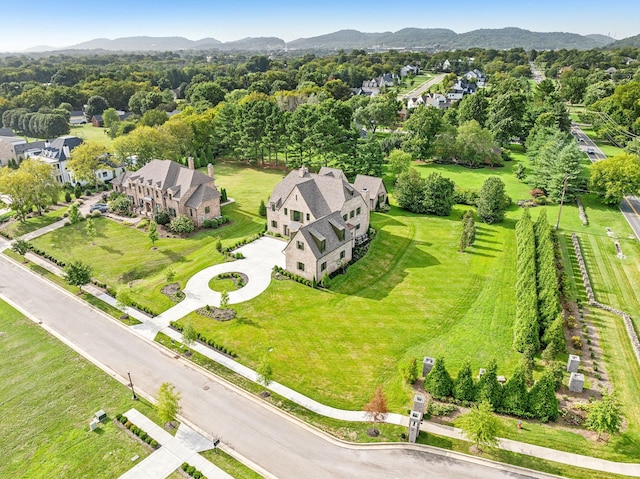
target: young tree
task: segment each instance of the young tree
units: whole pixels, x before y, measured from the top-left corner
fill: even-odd
[[[183,344],[189,348],[195,343],[198,338],[198,334],[196,330],[191,321],[188,321],[185,325],[182,332]]]
[[[473,401],[475,397],[475,386],[470,364],[469,360],[465,360],[454,383],[452,392],[455,399],[462,401]]]
[[[509,200],[505,192],[505,186],[502,180],[496,176],[491,176],[484,181],[479,193],[477,204],[477,210],[480,220],[485,223],[491,224],[501,222],[509,202]]]
[[[523,367],[519,366],[514,372],[512,377],[506,382],[503,388],[503,395],[502,406],[500,410],[508,414],[519,416],[525,415],[528,410],[528,402],[529,398],[527,389],[525,372]]]
[[[175,278],[175,274],[176,274],[174,270],[170,268],[171,269],[167,269],[165,273],[165,278],[168,283],[169,283],[173,282]]]
[[[23,257],[23,261],[27,262],[26,261],[25,256],[31,247],[30,243],[26,241],[21,239],[18,239],[13,242],[11,246],[11,250]]]
[[[65,273],[64,278],[69,284],[74,285],[80,287],[88,284],[91,280],[92,268],[88,265],[79,260],[74,260],[69,263],[65,268]]]
[[[79,207],[77,203],[73,203],[70,207],[68,211],[68,216],[70,224],[77,224],[81,219],[81,214],[79,210]]]
[[[87,237],[88,237],[92,244],[95,239],[97,233],[93,218],[88,217],[86,221],[86,225],[85,229]]]
[[[220,305],[220,309],[227,309],[229,305],[229,294],[226,290],[221,293]]]
[[[535,417],[544,422],[557,419],[559,413],[558,408],[558,400],[555,394],[555,378],[552,370],[547,370],[540,379],[534,384],[529,393],[529,412]]]
[[[364,407],[365,416],[373,422],[375,431],[377,431],[375,425],[384,421],[389,411],[386,398],[382,389],[382,387],[378,386],[373,397]]]
[[[416,358],[412,358],[405,362],[400,365],[400,371],[404,382],[408,384],[414,384],[418,377],[418,364]]]
[[[479,401],[488,401],[494,409],[499,410],[502,404],[502,387],[497,379],[497,364],[494,358],[492,359],[487,367],[485,372],[479,380],[476,389],[476,399]]]
[[[497,435],[500,429],[500,420],[494,415],[490,402],[484,401],[475,406],[466,414],[462,416],[456,421],[456,425],[461,428],[465,435],[475,444],[476,448],[481,450],[481,446],[492,448],[498,445]]]
[[[272,382],[273,378],[273,370],[269,359],[266,355],[264,355],[256,370],[258,382],[266,388]]]
[[[170,426],[172,426],[181,410],[179,402],[181,398],[181,393],[175,390],[175,388],[170,382],[165,382],[161,384],[158,392],[156,408],[161,421],[166,425],[168,422]]]
[[[267,215],[267,211],[266,206],[263,199],[261,201],[258,212],[260,217],[266,217]]]
[[[152,245],[152,247],[159,238],[159,234],[158,232],[157,223],[156,222],[152,220],[149,224],[147,235]]]
[[[435,362],[433,368],[426,377],[424,385],[426,391],[430,393],[433,397],[438,399],[450,396],[453,388],[453,382],[445,366],[444,358],[438,357]]]
[[[588,405],[588,411],[585,426],[589,429],[597,432],[599,440],[603,433],[613,434],[619,431],[623,421],[620,405],[614,393],[610,393],[603,391],[601,400],[595,401]]]
[[[39,214],[43,214],[44,211],[49,205],[57,203],[60,190],[60,186],[55,178],[53,167],[45,162],[34,159],[28,159],[20,162],[19,170],[28,174],[31,178],[29,187],[32,201]]]

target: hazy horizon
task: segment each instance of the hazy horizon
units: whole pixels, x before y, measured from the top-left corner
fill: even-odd
[[[269,4],[252,0],[238,0],[231,5],[203,0],[187,0],[179,4],[165,0],[112,1],[101,3],[84,3],[80,9],[75,1],[28,0],[22,3],[3,6],[5,19],[16,19],[13,23],[5,21],[0,33],[0,52],[18,52],[40,46],[63,48],[98,38],[112,39],[135,36],[166,37],[183,37],[194,40],[210,37],[225,42],[250,37],[279,37],[286,41],[332,33],[339,30],[350,29],[366,32],[398,31],[404,28],[443,28],[462,33],[473,30],[515,27],[538,32],[567,32],[581,34],[603,34],[619,39],[640,34],[636,18],[640,18],[640,1],[616,0],[613,5],[603,10],[601,2],[569,0],[564,2],[545,0],[524,0],[516,4],[505,0],[489,1],[483,3],[462,0],[450,5],[427,5],[415,0],[407,0],[397,7],[378,0],[372,0],[342,11],[345,3],[334,0],[311,2],[280,1]]]

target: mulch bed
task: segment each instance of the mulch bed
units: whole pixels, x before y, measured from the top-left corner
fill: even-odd
[[[223,309],[215,307],[209,307],[209,309],[203,308],[196,309],[196,313],[210,318],[219,321],[228,321],[234,319],[236,316],[236,311],[232,309]]]
[[[185,298],[185,294],[181,291],[179,283],[175,282],[176,283],[171,283],[165,286],[160,291],[169,298],[172,302],[177,303],[181,301]]]

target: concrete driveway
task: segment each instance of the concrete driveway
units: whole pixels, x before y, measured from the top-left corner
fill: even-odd
[[[169,325],[169,321],[176,321],[191,312],[206,305],[219,306],[221,297],[221,293],[210,289],[208,285],[210,280],[221,273],[236,272],[245,274],[248,278],[247,285],[235,291],[229,292],[229,304],[235,304],[249,300],[257,296],[266,290],[270,283],[272,270],[275,265],[285,268],[285,257],[283,251],[287,242],[268,236],[263,236],[257,240],[234,251],[243,254],[245,258],[212,266],[204,269],[197,273],[188,281],[184,291],[186,298],[176,305],[153,319],[154,324],[161,329]]]

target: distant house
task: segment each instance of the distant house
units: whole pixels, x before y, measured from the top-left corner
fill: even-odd
[[[79,110],[77,111],[71,111],[70,114],[70,118],[69,123],[72,125],[79,125],[86,124],[87,122],[83,111]]]
[[[95,115],[91,118],[91,122],[94,127],[104,127],[104,122],[103,115]],[[115,112],[118,114],[119,118],[120,121],[124,121],[134,114],[132,113],[134,112],[127,112],[119,110]]]
[[[128,196],[137,210],[142,214],[149,216],[160,210],[167,210],[171,218],[181,215],[189,216],[197,226],[202,226],[204,220],[221,216],[220,199],[220,194],[215,184],[213,165],[208,164],[208,175],[195,170],[193,158],[189,158],[189,165],[186,167],[170,160],[152,160],[137,171],[126,172],[114,179],[112,183],[114,190]]]
[[[29,142],[25,139],[14,135],[12,130],[7,128],[3,128],[2,131],[5,135],[0,135],[0,166],[6,166],[9,162],[11,160],[18,162],[28,157],[31,153],[40,151],[45,144],[45,141],[39,141]]]
[[[464,95],[476,93],[478,87],[476,83],[469,82],[465,79],[460,79],[456,81],[456,82],[447,94],[447,99],[454,101],[458,101],[462,99]]]
[[[451,102],[448,98],[441,94],[435,93],[427,94],[412,98],[411,97],[407,103],[407,109],[411,109],[419,107],[420,105],[431,106],[435,107],[439,109],[445,109],[451,106]]]
[[[618,71],[617,70],[615,67],[611,67],[607,69],[606,68],[605,73],[606,73],[612,76],[614,74]]]
[[[267,231],[289,238],[289,242],[285,250],[287,269],[292,272],[310,280],[320,280],[324,274],[330,274],[352,259],[353,248],[367,237],[370,211],[375,210],[380,194],[386,202],[386,190],[382,193],[376,178],[361,175],[356,178],[358,185],[349,183],[343,172],[339,169],[323,167],[317,174],[309,172],[306,166],[289,173],[274,189],[267,205]]]
[[[419,68],[416,66],[410,65],[406,65],[400,69],[400,77],[405,77],[409,75],[417,75],[419,72]]]
[[[354,94],[358,94],[371,96],[375,96],[379,94],[382,88],[389,87],[393,87],[399,80],[398,76],[390,73],[386,73],[381,76],[368,80],[364,80],[361,87],[358,92],[354,92]]]
[[[477,68],[466,73],[464,76],[467,80],[473,81],[474,80],[478,87],[482,87],[486,86],[486,76],[479,70]]]
[[[33,158],[48,164],[52,167],[56,180],[62,184],[86,184],[86,181],[80,181],[74,176],[73,172],[67,168],[67,163],[70,158],[72,150],[84,141],[80,138],[68,135],[51,140],[46,141],[41,149],[29,152],[28,157]],[[111,168],[105,168],[96,172],[97,179],[103,181],[108,181],[114,178],[114,176],[124,171],[124,168],[113,164]]]

